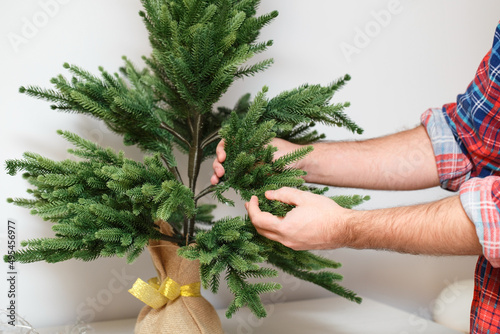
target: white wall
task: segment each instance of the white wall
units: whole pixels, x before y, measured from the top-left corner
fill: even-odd
[[[416,126],[423,111],[452,101],[470,82],[481,59],[490,47],[500,8],[500,3],[492,0],[477,2],[462,0],[411,0],[395,3],[388,0],[286,0],[266,0],[261,7],[262,12],[279,9],[280,17],[263,32],[262,38],[275,40],[275,45],[264,56],[275,58],[275,65],[264,73],[237,83],[222,103],[231,106],[245,91],[256,92],[265,84],[269,86],[271,95],[307,82],[325,84],[347,72],[354,78],[335,100],[352,102],[348,114],[366,130],[362,136],[354,136],[343,130],[325,128],[329,139],[361,139],[384,135]],[[55,134],[57,129],[70,130],[106,146],[121,148],[120,140],[97,121],[82,116],[51,111],[47,103],[17,93],[19,86],[31,84],[49,86],[50,77],[63,72],[62,63],[67,61],[96,72],[100,64],[113,73],[122,64],[121,56],[125,55],[140,64],[140,56],[149,53],[147,34],[137,13],[140,8],[139,0],[78,1],[62,0],[4,0],[0,6],[0,67],[1,161],[20,157],[24,151],[34,151],[55,159],[67,159],[65,141]],[[94,321],[136,316],[142,304],[125,292],[137,277],[147,279],[155,274],[146,253],[130,267],[121,259],[103,259],[89,263],[72,261],[56,264],[37,263],[18,266],[17,303],[19,314],[38,327],[74,323],[77,317]],[[361,294],[425,316],[429,314],[432,301],[447,283],[472,276],[475,259],[452,257],[438,258],[395,254],[379,251],[334,250],[322,253],[343,263],[344,284]],[[6,225],[9,218],[16,221],[18,240],[52,235],[49,225],[25,210],[5,203],[5,197],[25,197],[26,182],[20,177],[11,177],[1,173],[0,188],[1,254],[6,252]],[[372,198],[362,209],[385,207],[431,201],[450,194],[440,189],[412,192],[379,192],[360,190],[335,189],[330,192],[371,194]],[[278,295],[280,301],[330,296],[320,288],[283,276],[284,294]],[[216,307],[225,306],[231,296],[223,289],[217,296],[205,293]],[[391,3],[396,9],[383,28],[376,20],[377,13],[388,9]],[[243,214],[242,204],[234,208],[219,208],[218,216]],[[7,307],[5,273],[1,275],[0,294],[3,298],[0,308]],[[348,43],[359,51],[348,58],[342,50]],[[128,156],[141,160],[140,152],[132,148],[124,148]],[[361,39],[358,31],[367,29],[372,36],[369,41]],[[211,172],[208,163],[201,175],[209,178]],[[29,30],[28,26],[34,23],[39,26]],[[56,2],[57,7],[43,5]],[[2,264],[2,273],[8,269]]]

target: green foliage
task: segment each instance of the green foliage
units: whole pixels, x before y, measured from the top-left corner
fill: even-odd
[[[247,282],[246,278],[263,278],[274,277],[278,274],[276,270],[267,268],[261,268],[257,263],[265,261],[267,251],[264,244],[260,241],[252,224],[246,219],[239,217],[226,218],[216,222],[210,231],[199,232],[196,237],[196,244],[179,249],[179,254],[189,259],[199,259],[201,265],[200,270],[202,283],[205,288],[209,288],[215,293],[219,290],[220,277],[225,271],[229,289],[236,296],[226,314],[229,318],[236,310],[247,305],[257,316],[262,317],[266,314],[258,294],[273,291],[280,288],[279,284],[274,283],[264,284],[258,283],[252,284]]]
[[[196,237],[196,244],[181,248],[179,254],[189,259],[199,259],[201,265],[200,270],[202,283],[205,288],[209,288],[215,293],[219,290],[220,276],[224,273],[229,288],[235,297],[229,306],[225,316],[230,317],[241,307],[248,307],[258,317],[266,317],[266,312],[259,296],[260,294],[277,290],[281,288],[280,284],[272,282],[262,283],[250,283],[249,279],[261,279],[277,277],[278,273],[275,269],[260,266],[259,263],[267,262],[298,278],[309,281],[348,299],[359,303],[362,300],[351,291],[340,286],[337,282],[342,280],[342,276],[336,273],[318,270],[329,268],[335,269],[340,267],[340,264],[306,251],[295,251],[259,235],[248,218],[237,217],[220,219],[210,231],[199,232]]]
[[[336,195],[338,196],[329,197],[333,200],[339,205],[342,207],[350,209],[370,199],[370,197],[368,196],[352,195]]]
[[[316,130],[311,130],[318,122],[326,125],[343,127],[355,133],[361,134],[364,131],[346,116],[343,110],[351,104],[345,103],[329,104],[335,92],[344,86],[350,79],[350,75],[346,75],[327,86],[315,85],[310,85],[306,84],[298,88],[284,92],[272,99],[268,101],[264,115],[263,120],[276,120],[276,125],[275,130],[279,138],[285,139],[298,144],[307,144],[325,138],[324,134],[318,134]]]
[[[221,273],[225,272],[229,288],[235,297],[226,314],[229,318],[240,308],[246,306],[259,318],[267,315],[258,295],[279,288],[277,283],[249,283],[248,278],[268,278],[276,276],[277,272],[272,269],[259,267],[258,263],[267,262],[298,278],[311,282],[339,295],[357,302],[362,301],[353,292],[337,284],[343,278],[338,274],[321,269],[338,268],[340,264],[305,251],[295,251],[259,235],[247,217],[242,217],[223,219],[215,223],[210,231],[199,233],[196,238],[196,245],[182,248],[180,254],[192,259],[200,259],[202,281],[205,287],[210,287],[214,293],[218,291]],[[267,200],[264,195],[264,191],[286,187],[294,187],[317,194],[324,194],[329,188],[317,188],[304,186],[302,177],[305,172],[286,166],[301,159],[312,150],[312,146],[307,146],[273,161],[273,154],[277,149],[269,144],[276,135],[276,121],[265,119],[269,103],[265,96],[266,89],[257,95],[244,118],[234,113],[220,133],[226,144],[225,174],[222,181],[216,188],[216,197],[224,200],[223,193],[230,188],[236,190],[244,200],[248,200],[254,195],[258,196],[260,209],[282,217],[294,207],[280,202]],[[339,205],[350,208],[361,203],[368,198],[357,195],[351,196],[337,196],[333,198]],[[301,118],[305,124],[310,121],[306,115]],[[295,125],[300,125],[297,118]],[[284,119],[287,114],[283,112]]]
[[[158,155],[145,158],[144,164],[124,158],[123,153],[116,154],[110,149],[104,149],[71,133],[59,131],[62,136],[79,148],[71,151],[74,155],[84,159],[78,162],[71,160],[56,162],[33,153],[24,153],[24,159],[6,161],[7,172],[12,175],[24,170],[23,177],[36,188],[30,190],[35,200],[17,199],[8,199],[14,204],[32,209],[32,213],[48,221],[55,223],[52,227],[56,234],[54,238],[39,239],[28,241],[25,248],[15,253],[15,261],[28,262],[44,260],[48,262],[57,262],[72,258],[88,261],[93,260],[100,256],[126,256],[130,263],[139,255],[150,239],[163,239],[167,237],[159,233],[155,221],[168,219],[173,214],[189,216],[195,213],[194,202],[190,190],[176,181],[174,177],[164,166]],[[171,237],[172,241],[181,242],[182,236]]]
[[[68,132],[59,131],[61,135],[76,147],[69,151],[79,159],[56,162],[35,153],[25,153],[24,158],[6,161],[7,172],[12,175],[21,172],[33,188],[28,190],[32,198],[7,199],[12,203],[32,210],[33,214],[53,223],[54,237],[23,241],[24,248],[14,254],[14,260],[22,262],[46,261],[57,262],[73,258],[89,261],[102,256],[126,256],[128,263],[136,259],[150,240],[165,240],[184,246],[178,252],[187,258],[200,260],[202,285],[217,293],[222,274],[235,297],[228,310],[227,317],[246,305],[259,317],[266,316],[259,294],[277,290],[281,285],[271,282],[251,282],[250,280],[272,278],[278,274],[277,270],[260,266],[264,261],[301,279],[312,282],[344,297],[360,302],[354,293],[339,286],[340,275],[323,269],[338,269],[339,263],[302,251],[298,252],[260,236],[247,217],[226,218],[213,222],[213,204],[198,204],[199,199],[211,193],[222,203],[233,204],[223,193],[232,188],[246,201],[253,195],[260,196],[260,209],[282,216],[292,209],[290,205],[269,201],[263,195],[265,191],[287,186],[323,195],[328,189],[305,186],[302,177],[305,172],[287,167],[306,156],[313,148],[309,145],[273,161],[276,148],[270,145],[273,138],[278,137],[300,144],[309,144],[326,137],[313,129],[316,123],[347,128],[356,133],[363,131],[343,113],[348,103],[331,104],[334,93],[351,78],[347,75],[327,86],[306,85],[266,98],[267,86],[252,101],[249,94],[244,94],[232,108],[214,106],[235,80],[257,74],[272,64],[272,58],[252,64],[248,60],[272,46],[272,41],[257,42],[261,29],[278,16],[276,11],[259,16],[255,13],[260,0],[142,0],[144,11],[140,12],[148,31],[152,49],[151,55],[143,58],[147,68],[139,70],[126,56],[118,74],[100,68],[97,76],[75,65],[64,63],[70,78],[60,75],[50,80],[54,87],[50,89],[33,86],[21,87],[20,92],[52,103],[52,109],[64,112],[75,112],[102,120],[112,131],[123,136],[125,145],[135,145],[145,152],[143,163],[127,159],[122,152],[117,153]],[[219,185],[199,190],[197,184],[201,163],[214,154],[219,138],[225,138],[227,155],[225,176]],[[187,180],[182,179],[174,154],[175,148],[188,155]],[[337,196],[331,199],[349,209],[367,199],[360,196]],[[173,235],[161,234],[157,225],[168,223],[172,228]]]
[[[277,16],[277,11],[256,17],[256,7],[260,1],[249,1],[221,0],[215,1],[152,1],[142,0],[146,12],[141,13],[149,33],[153,51],[151,57],[145,59],[147,63],[161,81],[161,89],[166,101],[170,102],[173,109],[178,109],[179,114],[185,114],[185,110],[197,110],[204,114],[210,114],[213,106],[236,78],[252,75],[265,69],[272,61],[268,60],[251,66],[243,65],[256,54],[265,51],[272,42],[255,43],[261,29]]]

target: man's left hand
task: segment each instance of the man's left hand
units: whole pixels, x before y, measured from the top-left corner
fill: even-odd
[[[347,224],[347,216],[350,210],[341,207],[327,197],[285,187],[277,190],[266,192],[265,197],[270,200],[275,200],[295,206],[285,217],[278,217],[260,210],[257,197],[253,196],[249,202],[245,204],[250,218],[258,233],[272,240],[277,241],[295,250],[316,249],[332,249],[348,246],[350,233]]]

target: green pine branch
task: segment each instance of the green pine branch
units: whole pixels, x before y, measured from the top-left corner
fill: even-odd
[[[140,253],[150,239],[165,239],[169,237],[160,234],[154,222],[160,220],[167,220],[174,214],[191,217],[196,212],[192,194],[186,187],[179,183],[163,164],[158,156],[147,157],[143,164],[125,158],[122,153],[115,154],[112,150],[102,148],[71,133],[59,131],[61,135],[80,149],[71,151],[85,160],[79,162],[68,160],[57,162],[28,152],[23,160],[10,160],[6,162],[8,172],[12,175],[25,170],[24,177],[37,189],[33,190],[34,199],[8,199],[14,204],[32,209],[32,213],[54,223],[53,227],[57,237],[47,239],[40,243],[29,243],[26,249],[20,251],[14,255],[15,260],[22,262],[31,262],[30,257],[51,262],[61,261],[72,257],[84,259],[94,259],[100,256],[128,256],[128,261],[133,261]],[[178,243],[185,241],[181,236],[174,237],[168,239]],[[92,256],[87,257],[82,254],[87,250]],[[64,254],[60,256],[53,255],[54,252]]]
[[[240,308],[246,306],[258,317],[265,317],[266,313],[258,295],[281,288],[277,283],[248,283],[248,277],[271,278],[277,273],[260,267],[259,262],[267,262],[298,278],[311,282],[343,297],[358,302],[362,301],[356,294],[338,284],[342,279],[341,275],[323,269],[337,269],[340,264],[305,251],[295,251],[280,244],[269,240],[259,235],[248,218],[229,218],[215,222],[211,231],[197,233],[196,245],[181,249],[179,254],[194,259],[200,259],[202,281],[205,287],[210,287],[213,292],[218,292],[220,277],[224,272],[229,288],[235,296],[226,314],[229,318]],[[320,109],[332,94],[331,87],[327,89],[316,88],[312,93],[308,93],[308,89],[306,85],[302,89],[283,93],[271,101],[278,106],[281,96],[289,107],[282,110],[281,124],[267,118],[270,102],[265,95],[267,87],[258,94],[243,117],[234,112],[220,133],[225,142],[226,160],[224,167],[226,172],[221,183],[215,187],[215,194],[220,201],[227,201],[222,194],[229,189],[235,189],[245,201],[254,195],[258,196],[260,209],[283,217],[293,206],[274,201],[267,200],[264,196],[265,191],[282,187],[293,187],[321,195],[329,189],[304,186],[303,171],[288,167],[291,164],[303,158],[312,150],[312,146],[306,146],[273,161],[273,154],[277,149],[270,144],[281,126],[291,125],[301,128],[309,127],[312,121],[318,120],[319,116],[302,112],[303,108],[317,102]],[[339,205],[349,208],[360,204],[369,198],[356,195],[351,196],[337,196],[333,198]]]

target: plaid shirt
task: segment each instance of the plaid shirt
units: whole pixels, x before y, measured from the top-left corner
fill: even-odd
[[[457,103],[447,104],[439,109],[429,109],[422,116],[422,123],[426,128],[433,145],[441,186],[446,189],[460,192],[461,202],[470,219],[475,225],[479,240],[482,245],[484,256],[480,256],[476,265],[474,297],[471,309],[471,333],[500,333],[500,310],[497,310],[497,305],[500,301],[500,23],[496,29],[492,48],[483,59],[473,80],[463,94],[457,96]]]

